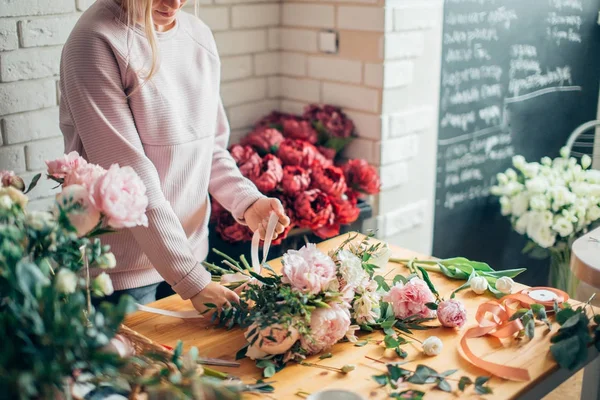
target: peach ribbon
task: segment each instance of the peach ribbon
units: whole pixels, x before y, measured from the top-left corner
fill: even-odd
[[[474,365],[494,375],[505,379],[517,381],[527,381],[531,379],[527,369],[512,367],[484,360],[473,353],[468,346],[468,340],[489,335],[500,339],[510,337],[524,328],[519,319],[509,320],[518,308],[529,308],[534,304],[540,304],[549,310],[553,308],[555,299],[559,304],[569,299],[568,294],[557,289],[546,287],[535,287],[526,289],[518,293],[505,296],[497,301],[490,301],[480,305],[476,313],[477,326],[467,330],[461,339],[460,346],[462,356]],[[553,295],[548,296],[549,292]]]

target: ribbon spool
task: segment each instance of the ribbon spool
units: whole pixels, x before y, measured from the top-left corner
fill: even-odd
[[[258,230],[254,232],[251,244],[251,258],[252,268],[255,273],[260,274],[262,270],[262,264],[266,263],[268,255],[278,220],[278,216],[272,212],[269,217],[266,229],[265,237],[263,245],[263,254],[262,263],[259,259],[260,235]],[[138,310],[155,314],[186,319],[201,318],[205,317],[194,310],[188,311],[170,311],[138,304],[136,304]]]
[[[510,337],[524,328],[519,318],[509,322],[510,317],[520,308],[530,308],[534,304],[541,304],[548,310],[553,310],[555,300],[559,305],[569,300],[568,294],[558,289],[547,287],[534,287],[525,289],[517,293],[505,296],[497,301],[489,301],[480,305],[476,313],[476,319],[479,326],[467,330],[461,339],[460,346],[463,357],[474,365],[492,374],[505,379],[517,381],[527,381],[531,379],[527,369],[507,366],[484,360],[473,353],[468,346],[467,340],[490,335],[500,339]]]

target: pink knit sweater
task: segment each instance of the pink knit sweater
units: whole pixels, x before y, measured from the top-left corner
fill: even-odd
[[[150,49],[141,27],[127,28],[125,16],[115,0],[97,0],[81,17],[64,47],[60,71],[60,126],[64,136],[66,152],[77,151],[85,158],[106,168],[115,163],[132,166],[147,186],[149,228],[139,227],[104,236],[102,242],[110,245],[117,260],[117,267],[110,272],[115,290],[139,287],[166,280],[183,299],[191,298],[210,282],[210,274],[200,265],[208,251],[209,193],[240,221],[248,207],[262,196],[252,183],[243,177],[226,149],[229,136],[229,126],[220,98],[220,63],[215,42],[209,28],[194,16],[180,12],[175,27],[158,35],[160,67],[153,79],[127,98],[141,81],[139,72],[150,65]]]

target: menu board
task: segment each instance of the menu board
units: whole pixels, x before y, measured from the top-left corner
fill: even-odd
[[[532,284],[544,284],[547,276],[538,271],[549,263],[536,264],[521,253],[526,240],[513,232],[507,218],[500,215],[498,199],[490,195],[490,187],[496,183],[496,174],[511,166],[512,157],[520,153],[529,161],[537,161],[544,156],[556,157],[573,129],[583,123],[596,118],[599,90],[600,62],[600,27],[597,22],[600,9],[600,0],[445,0],[443,42],[434,233],[434,254],[439,257],[462,256],[487,262],[497,269],[530,267],[524,282]]]

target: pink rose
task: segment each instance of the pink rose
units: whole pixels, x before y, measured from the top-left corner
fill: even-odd
[[[105,169],[97,165],[93,164],[86,163],[80,165],[77,167],[72,169],[71,172],[66,175],[64,179],[63,186],[75,185],[81,185],[89,190],[92,186],[95,181],[101,177],[106,173]]]
[[[298,166],[288,165],[283,168],[282,186],[284,193],[293,196],[300,192],[304,192],[309,187],[310,183],[310,177],[309,172],[305,169]]]
[[[254,335],[250,336],[248,334],[257,328],[256,324],[252,324],[247,330],[245,334],[246,338],[249,342],[255,340],[253,344],[248,348],[247,353],[249,357],[255,355],[253,359],[260,358],[270,355],[276,355],[285,353],[295,344],[299,337],[297,329],[291,326],[287,328],[280,324],[275,324],[252,334]]]
[[[93,204],[106,216],[106,223],[113,228],[129,228],[137,226],[148,226],[148,220],[146,216],[146,209],[148,205],[148,199],[146,195],[146,188],[143,182],[133,169],[127,166],[123,167],[113,164],[104,175],[95,181],[91,188],[91,196]]]
[[[312,186],[333,197],[336,198],[340,197],[346,190],[346,183],[343,171],[339,168],[334,166],[322,167],[315,167],[312,169],[311,178]]]
[[[253,147],[255,149],[262,154],[271,153],[275,153],[284,139],[283,135],[276,129],[264,127],[258,128],[249,134],[242,140],[241,144]]]
[[[384,296],[383,300],[391,303],[394,313],[397,318],[404,319],[410,316],[418,316],[422,318],[430,318],[435,317],[435,312],[429,309],[425,304],[435,302],[435,298],[425,281],[419,278],[414,278],[405,284],[399,282],[391,288],[388,294]]]
[[[80,156],[76,151],[74,151],[67,154],[62,157],[55,160],[49,161],[45,161],[48,168],[48,175],[58,179],[64,179],[71,171],[80,167],[83,165],[87,164],[87,161]]]
[[[319,308],[311,313],[310,330],[310,334],[301,338],[301,346],[311,354],[315,354],[328,349],[345,337],[349,330],[351,321],[349,310],[339,304],[330,304],[330,308]]]
[[[295,289],[302,292],[313,294],[317,294],[325,290],[336,278],[336,268],[335,264],[331,258],[317,249],[315,244],[308,244],[299,250],[289,250],[283,257],[282,282],[289,284]]]
[[[22,178],[18,176],[12,171],[0,170],[0,187],[12,187],[22,192],[25,190],[25,184]]]
[[[79,237],[84,236],[97,226],[100,221],[101,216],[100,212],[91,201],[90,194],[84,186],[78,185],[71,185],[63,188],[62,192],[56,196],[56,202],[59,207],[65,211],[71,224],[76,230]]]
[[[281,181],[283,177],[283,171],[280,160],[272,154],[267,154],[261,161],[260,168],[252,170],[252,172],[248,177],[262,193],[268,193],[274,190]]]
[[[459,301],[455,299],[451,299],[446,301],[443,301],[438,305],[437,314],[438,319],[443,326],[452,328],[457,327],[462,327],[466,323],[467,319],[466,309],[463,304]]]
[[[285,139],[281,144],[277,153],[277,155],[281,160],[284,165],[294,165],[301,166],[305,168],[310,168],[312,165],[318,152],[316,148],[311,144],[305,141],[290,139]]]
[[[287,118],[282,121],[284,135],[288,138],[302,140],[306,141],[314,145],[317,141],[317,133],[314,129],[309,121],[299,118]]]

